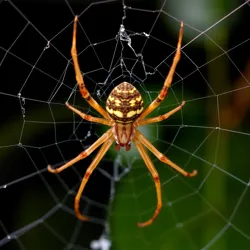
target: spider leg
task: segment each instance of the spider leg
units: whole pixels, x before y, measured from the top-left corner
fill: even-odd
[[[88,217],[84,216],[81,214],[79,209],[80,201],[81,196],[86,184],[87,183],[90,176],[94,170],[97,166],[100,161],[103,157],[112,144],[114,140],[114,138],[109,138],[103,145],[90,165],[87,169],[83,178],[75,199],[74,207],[77,218],[81,220],[88,220]]]
[[[68,103],[66,101],[66,106],[74,112],[78,114],[80,116],[85,120],[93,122],[102,124],[110,126],[114,123],[111,119],[107,120],[107,119],[97,117],[93,117],[82,112],[72,106]]]
[[[183,101],[179,106],[168,112],[162,115],[156,117],[140,120],[135,123],[136,126],[142,126],[153,123],[159,122],[164,120],[168,118],[175,113],[182,109],[185,104],[185,101]]]
[[[140,227],[144,227],[149,225],[153,223],[153,222],[157,217],[161,209],[162,205],[161,189],[159,176],[158,173],[149,157],[144,147],[141,143],[137,138],[133,138],[135,139],[133,141],[141,156],[144,161],[154,180],[155,185],[156,189],[157,197],[157,206],[153,215],[148,221],[142,223],[138,223],[136,224]]]
[[[86,87],[84,83],[83,76],[82,76],[78,60],[76,45],[76,41],[77,23],[78,17],[76,16],[74,20],[73,35],[72,42],[71,55],[73,60],[76,77],[76,80],[79,86],[79,89],[82,96],[94,109],[104,117],[107,119],[110,119],[107,113],[93,98],[90,94]]]
[[[168,90],[172,82],[173,76],[177,65],[180,59],[181,51],[181,45],[183,33],[183,22],[181,22],[177,47],[175,55],[169,72],[165,80],[163,87],[157,97],[142,113],[138,119],[139,120],[143,119],[145,117],[149,114],[156,108],[157,108],[164,99],[168,92]]]
[[[96,141],[88,148],[82,152],[76,157],[68,162],[62,166],[58,168],[54,169],[50,166],[52,165],[48,165],[48,171],[52,173],[59,173],[67,168],[71,166],[77,162],[85,158],[89,155],[98,147],[103,143],[109,139],[113,135],[112,133],[112,129],[110,129],[105,133]]]
[[[144,135],[137,130],[135,136],[141,143],[145,146],[161,161],[167,164],[171,167],[178,171],[180,173],[184,176],[188,177],[192,177],[196,175],[197,175],[197,170],[193,170],[193,172],[191,173],[184,170],[170,160],[164,155],[155,148]]]

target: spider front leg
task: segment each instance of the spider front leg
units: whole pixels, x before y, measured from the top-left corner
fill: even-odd
[[[181,22],[177,47],[175,55],[173,60],[172,65],[168,74],[165,80],[163,87],[157,97],[142,113],[138,119],[138,121],[141,120],[148,115],[155,109],[157,108],[164,99],[166,96],[168,92],[168,90],[172,82],[173,76],[177,65],[180,59],[181,53],[181,45],[183,34],[183,22]]]
[[[76,196],[75,199],[74,207],[77,218],[81,220],[85,220],[89,219],[85,216],[81,215],[79,208],[80,199],[85,186],[91,174],[97,166],[98,164],[112,144],[114,140],[113,136],[112,129],[110,129],[104,134],[93,144],[87,149],[81,153],[76,157],[67,163],[60,167],[56,169],[52,169],[52,168],[49,164],[48,167],[48,171],[52,173],[58,173],[73,165],[75,163],[85,158],[89,155],[99,146],[103,143],[102,147],[101,148],[86,171]]]
[[[84,83],[83,76],[82,76],[78,60],[76,45],[76,41],[77,25],[78,17],[76,16],[74,20],[73,36],[72,40],[72,44],[71,53],[74,65],[75,72],[76,76],[76,80],[79,86],[79,89],[82,96],[92,107],[104,117],[107,119],[110,119],[107,113],[93,98],[90,94],[86,87]]]
[[[148,221],[142,223],[138,223],[136,224],[140,227],[144,227],[149,225],[153,223],[153,222],[157,217],[160,211],[162,206],[162,202],[161,189],[160,181],[158,173],[148,155],[144,147],[139,140],[135,137],[133,141],[141,156],[144,161],[154,180],[155,185],[156,189],[157,197],[157,206],[153,215]]]
[[[191,173],[184,170],[170,160],[153,146],[147,138],[138,130],[137,130],[135,135],[135,139],[136,138],[146,147],[161,161],[167,164],[171,167],[176,170],[184,176],[187,177],[193,177],[197,175],[197,170],[193,170],[193,172]]]
[[[71,166],[77,162],[85,158],[89,155],[98,147],[103,143],[109,139],[113,134],[111,129],[110,129],[104,134],[88,148],[82,152],[76,157],[68,162],[62,166],[58,168],[54,169],[50,166],[52,165],[48,165],[48,171],[52,173],[59,173],[67,168]]]
[[[89,167],[87,169],[83,178],[75,199],[74,207],[77,218],[84,221],[89,219],[87,218],[89,217],[84,216],[81,214],[79,209],[81,196],[86,184],[87,184],[89,178],[92,173],[97,166],[100,161],[103,157],[112,144],[114,140],[114,138],[109,138],[102,146],[101,148],[94,159],[93,160]]]

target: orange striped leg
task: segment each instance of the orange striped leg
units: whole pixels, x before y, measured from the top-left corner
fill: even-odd
[[[79,89],[82,96],[92,107],[104,117],[107,119],[109,119],[109,117],[107,113],[93,98],[90,94],[86,87],[84,83],[83,76],[82,76],[78,60],[77,54],[76,43],[77,23],[78,17],[76,16],[74,20],[73,35],[72,42],[71,55],[73,60],[76,77],[76,80],[79,86]]]
[[[184,170],[177,165],[171,161],[164,155],[155,148],[148,140],[144,135],[137,130],[135,136],[141,143],[145,146],[161,161],[167,164],[171,167],[178,171],[180,173],[184,176],[188,177],[192,177],[196,175],[197,175],[197,170],[193,170],[193,172],[191,173]]]
[[[138,121],[135,125],[139,126],[143,126],[149,124],[159,122],[164,120],[168,118],[175,113],[182,109],[185,104],[185,101],[183,101],[181,105],[180,105],[174,109],[170,111],[169,112],[159,116],[152,118],[141,120]]]
[[[112,144],[114,140],[113,138],[109,138],[102,146],[101,148],[92,162],[86,171],[76,196],[75,199],[74,207],[77,218],[81,220],[88,220],[88,217],[84,216],[81,214],[79,209],[80,201],[81,196],[86,184],[87,183],[90,176],[94,170],[97,166],[100,161],[103,157]]]
[[[79,154],[79,155],[62,166],[58,168],[54,169],[50,166],[52,165],[48,165],[48,171],[52,173],[59,173],[67,168],[71,166],[75,163],[85,158],[89,155],[98,147],[103,143],[109,139],[112,135],[112,129],[110,129],[105,133],[96,141],[88,148],[84,151]]]
[[[74,112],[78,114],[80,116],[85,120],[97,123],[103,124],[108,126],[112,126],[114,122],[110,119],[108,120],[103,118],[93,117],[82,112],[72,106],[68,103],[66,101],[66,106]]]
[[[142,223],[138,223],[136,224],[140,227],[144,227],[149,225],[153,223],[153,222],[157,217],[161,209],[162,205],[161,189],[159,176],[158,173],[149,157],[144,147],[141,143],[141,142],[137,140],[137,138],[136,137],[133,141],[141,156],[144,161],[154,180],[155,185],[156,189],[157,197],[157,206],[153,215],[148,221]]]
[[[183,22],[181,22],[177,47],[175,55],[173,60],[172,65],[168,74],[165,80],[163,87],[160,92],[156,99],[144,110],[138,119],[139,120],[143,119],[145,117],[149,114],[156,108],[157,108],[164,99],[168,92],[168,90],[172,82],[173,76],[177,65],[180,59],[181,51],[181,45],[183,34]]]

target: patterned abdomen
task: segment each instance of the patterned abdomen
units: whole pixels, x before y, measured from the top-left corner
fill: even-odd
[[[114,88],[107,99],[106,105],[106,109],[111,118],[115,120],[115,122],[122,123],[131,123],[133,122],[139,117],[143,110],[143,101],[141,96],[139,92],[134,86],[127,82],[123,82]]]

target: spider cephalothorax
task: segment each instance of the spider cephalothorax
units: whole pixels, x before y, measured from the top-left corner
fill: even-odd
[[[86,220],[89,218],[81,214],[79,207],[81,196],[87,182],[90,176],[114,141],[117,143],[116,148],[124,147],[129,151],[131,142],[134,143],[152,176],[155,184],[157,197],[157,206],[153,215],[148,221],[142,223],[138,223],[138,226],[143,227],[151,225],[158,215],[162,206],[161,189],[159,175],[147,153],[146,148],[152,152],[159,160],[165,163],[183,175],[189,177],[196,176],[197,170],[190,173],[181,168],[156,149],[153,145],[136,127],[162,121],[182,109],[185,103],[184,100],[179,106],[164,114],[151,118],[145,118],[154,110],[158,107],[165,97],[171,84],[175,69],[180,58],[181,44],[183,29],[183,24],[181,21],[181,25],[176,53],[172,65],[161,90],[153,102],[143,111],[143,101],[139,92],[134,86],[127,82],[123,82],[113,89],[108,97],[105,110],[93,99],[86,87],[79,66],[76,47],[76,39],[77,15],[74,21],[73,37],[71,53],[74,64],[77,82],[82,96],[103,118],[97,117],[93,117],[82,112],[67,103],[67,107],[88,121],[97,123],[112,127],[106,131],[98,140],[77,156],[59,168],[53,169],[49,164],[48,170],[53,173],[58,173],[71,166],[75,163],[85,158],[93,152],[97,147],[101,146],[99,151],[86,171],[76,196],[74,206],[76,216],[81,220]]]
[[[141,95],[137,89],[131,84],[127,82],[123,82],[115,87],[111,92],[107,99],[106,105],[106,109],[109,115],[115,122],[113,126],[113,133],[115,137],[116,144],[116,148],[118,151],[121,147],[125,147],[127,151],[130,149],[130,145],[133,138],[134,133],[134,129],[133,122],[139,117],[143,110],[143,101]]]

